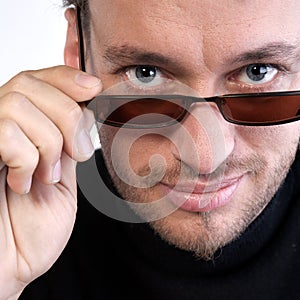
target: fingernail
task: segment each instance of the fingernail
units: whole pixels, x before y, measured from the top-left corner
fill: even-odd
[[[28,194],[30,191],[32,183],[32,177],[30,177],[26,183],[25,187],[24,194]]]
[[[77,149],[80,155],[89,156],[94,152],[94,148],[89,134],[87,131],[88,130],[83,129],[78,135],[77,140]]]
[[[56,183],[60,181],[61,177],[61,163],[60,159],[59,159],[53,169],[52,176],[52,183]]]
[[[78,73],[77,75],[76,73],[75,79],[74,79],[77,84],[82,87],[87,88],[93,88],[100,85],[101,84],[101,80],[98,78],[91,75],[89,75],[85,73]]]

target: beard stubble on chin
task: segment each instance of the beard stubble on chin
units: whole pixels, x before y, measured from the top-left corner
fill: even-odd
[[[245,174],[247,181],[243,192],[238,189],[233,196],[232,200],[223,207],[206,212],[189,212],[178,209],[167,216],[161,219],[149,222],[150,225],[159,236],[168,243],[177,247],[180,249],[192,252],[196,257],[207,260],[212,259],[217,250],[239,237],[242,233],[249,225],[261,212],[269,202],[276,192],[286,176],[296,154],[291,152],[276,162],[273,167],[269,166],[266,160],[256,155],[242,159],[236,158],[232,156],[228,158],[224,165],[215,172],[211,174],[212,178],[224,175],[229,178],[234,172],[240,174]],[[105,158],[108,169],[118,191],[123,198],[135,203],[148,203],[157,199],[153,198],[155,194],[155,186],[147,189],[143,189],[135,188],[126,184],[116,175],[107,152],[103,154]],[[188,166],[177,162],[177,163],[167,169],[163,180],[167,182],[174,182],[174,178],[183,178],[191,180],[199,179],[201,176]],[[152,165],[152,170],[153,178],[160,176],[160,172],[164,169],[159,166]],[[151,171],[147,165],[139,169],[137,174],[143,176]],[[122,170],[122,163],[118,164],[114,165]],[[145,212],[134,211],[140,215],[144,215]],[[126,173],[123,168],[122,172]]]

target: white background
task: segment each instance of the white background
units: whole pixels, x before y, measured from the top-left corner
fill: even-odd
[[[64,16],[64,9],[62,6],[62,0],[0,0],[1,5],[0,14],[0,86],[20,71],[30,69],[37,69],[60,64],[63,64],[63,51],[66,32],[66,22]]]
[[[37,69],[64,64],[63,53],[67,24],[64,15],[65,9],[62,5],[62,0],[0,0],[0,87],[12,77],[21,71]],[[97,131],[93,128],[91,135],[95,148],[100,147]]]

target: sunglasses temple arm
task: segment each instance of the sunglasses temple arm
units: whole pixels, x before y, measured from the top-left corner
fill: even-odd
[[[76,6],[77,24],[78,43],[79,67],[82,71],[86,71],[85,65],[84,52],[84,43],[82,25],[81,14],[81,10],[79,6],[79,5]]]

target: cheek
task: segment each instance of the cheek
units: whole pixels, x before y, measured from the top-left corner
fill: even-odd
[[[282,157],[293,154],[296,152],[299,143],[300,129],[300,122],[296,122],[283,125],[274,126],[266,127],[243,127],[237,128],[237,136],[236,140],[238,145],[240,145],[239,149],[245,147],[245,149],[249,149],[259,155],[264,156],[269,158]],[[246,150],[242,151],[245,152]]]
[[[171,163],[170,143],[167,138],[157,134],[147,134],[138,138],[131,146],[129,154],[129,161],[131,166],[135,172],[142,176],[147,175],[150,171],[151,167],[159,168],[159,166],[168,165]]]
[[[150,165],[169,164],[171,160],[171,148],[169,140],[165,137],[158,134],[149,134],[143,130],[125,129],[120,130],[109,126],[102,126],[99,132],[103,151],[106,158],[111,162],[108,163],[116,168],[124,170],[124,172],[131,171],[142,176],[146,175],[150,170]]]

